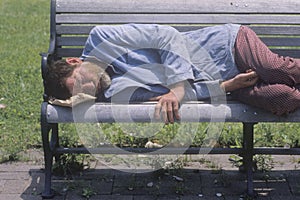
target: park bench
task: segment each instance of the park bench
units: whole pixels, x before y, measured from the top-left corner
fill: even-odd
[[[220,0],[208,1],[186,0],[172,0],[168,1],[154,0],[149,1],[129,0],[51,0],[50,43],[48,52],[42,54],[41,66],[43,77],[47,70],[47,63],[65,57],[79,57],[90,30],[96,25],[135,23],[151,23],[171,25],[180,31],[192,30],[212,25],[230,23],[244,24],[252,28],[273,51],[281,55],[287,55],[300,58],[300,2],[296,0],[283,1],[275,0],[262,1],[256,0]],[[74,108],[59,106],[48,103],[49,97],[45,91],[41,109],[41,129],[44,152],[45,166],[45,181],[43,197],[48,198],[54,197],[51,188],[52,167],[54,158],[64,153],[90,153],[87,148],[67,148],[59,146],[59,124],[68,123],[115,123],[116,110],[118,115],[118,122],[150,122],[154,111],[155,102],[139,103],[126,105],[105,103],[82,103],[80,113],[74,120]],[[258,123],[300,122],[300,110],[288,115],[279,117],[263,110],[229,100],[224,104],[216,105],[206,102],[186,102],[180,107],[182,116],[186,121],[195,122],[234,122],[243,124],[243,148],[213,148],[207,152],[214,154],[238,154],[242,156],[247,175],[247,195],[254,196],[253,180],[253,154],[279,154],[286,155],[299,154],[300,150],[296,148],[254,148],[253,142],[254,132],[254,125]],[[143,148],[124,148],[124,152],[131,152],[146,153],[154,150]],[[204,150],[199,147],[191,147],[184,150],[184,154],[198,154]],[[102,147],[93,152],[104,154],[116,153],[111,147]],[[170,154],[181,154],[183,149],[172,147],[167,147],[164,152]]]

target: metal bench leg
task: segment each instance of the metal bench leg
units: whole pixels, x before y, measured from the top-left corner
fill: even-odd
[[[42,197],[47,199],[55,197],[54,196],[54,194],[52,190],[51,189],[51,182],[53,158],[53,153],[51,152],[50,145],[48,138],[50,130],[48,127],[44,127],[42,131],[43,136],[42,136],[44,152],[45,173],[45,181],[44,190],[42,194]]]
[[[53,160],[53,152],[52,154],[49,138],[49,134],[51,130],[53,133],[53,125],[48,124],[46,120],[46,110],[47,106],[44,102],[42,105],[41,118],[41,130],[44,153],[45,171],[45,181],[44,190],[42,194],[42,197],[45,199],[49,199],[54,197],[54,193],[51,188],[51,176]]]
[[[243,123],[243,150],[244,148],[243,157],[243,162],[247,175],[247,195],[251,197],[255,196],[254,195],[253,176],[253,134],[254,124],[256,123]]]
[[[50,145],[51,149],[54,150],[59,147],[59,143],[58,130],[58,124],[53,124],[52,127],[52,132],[51,136]],[[59,162],[60,158],[60,154],[56,154],[54,155],[53,155],[55,159],[55,162]]]

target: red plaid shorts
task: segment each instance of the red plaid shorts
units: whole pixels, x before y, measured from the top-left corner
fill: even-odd
[[[288,113],[300,107],[300,59],[280,56],[272,52],[258,37],[251,29],[242,25],[238,33],[235,45],[235,60],[238,68],[242,73],[249,69],[256,71],[260,79],[256,85],[251,87],[245,88],[232,92],[233,97],[242,102],[269,110],[275,114],[280,115]]]

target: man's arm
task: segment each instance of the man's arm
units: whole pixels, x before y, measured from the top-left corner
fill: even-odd
[[[223,82],[220,85],[222,89],[226,92],[230,92],[239,89],[252,86],[257,83],[257,82],[259,78],[255,71],[247,71],[249,72],[239,74],[233,78]]]
[[[185,82],[183,81],[170,86],[170,92],[164,95],[159,96],[151,99],[152,100],[158,101],[157,105],[155,107],[155,111],[154,115],[156,119],[158,119],[162,118],[166,124],[171,123],[173,123],[176,119],[179,120],[180,118],[179,111],[179,107],[180,103],[184,96],[185,92],[184,88]],[[259,78],[256,73],[257,72],[251,71],[247,71],[249,72],[239,74],[233,78],[225,81],[220,84],[220,87],[226,92],[230,92],[239,89],[252,86],[257,83],[257,82]]]
[[[179,110],[180,103],[184,96],[185,92],[184,86],[185,84],[184,82],[180,82],[170,86],[170,91],[169,93],[150,99],[153,100],[158,101],[158,102],[155,107],[155,111],[154,116],[156,119],[160,119],[162,116],[162,118],[166,124],[170,123],[174,123],[175,120],[174,117],[178,120],[180,119]]]

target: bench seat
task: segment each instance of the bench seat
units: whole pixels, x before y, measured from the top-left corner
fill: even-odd
[[[153,118],[155,102],[150,102],[148,103],[122,104],[99,103],[91,104],[88,103],[76,106],[75,108],[71,108],[46,104],[47,122],[50,123],[71,123],[75,122],[80,123],[96,123],[131,122],[156,122]],[[198,102],[187,102],[182,105],[180,109],[181,117],[181,121],[190,122],[242,122],[247,123],[270,122],[300,122],[300,110],[284,116],[278,116],[266,111],[236,102],[219,105],[215,105]]]

